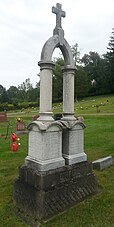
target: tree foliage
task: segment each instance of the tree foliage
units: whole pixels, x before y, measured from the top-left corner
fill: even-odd
[[[75,64],[76,67],[77,63],[79,63],[80,61],[80,53],[78,44],[77,43],[71,47],[72,52]]]
[[[109,87],[111,93],[114,93],[114,27],[112,30],[112,34],[109,41],[107,49],[108,50],[105,56],[107,61],[107,75]]]
[[[79,97],[84,97],[88,95],[89,86],[89,82],[88,77],[86,72],[82,66],[77,66],[77,69],[75,75],[75,82],[76,80],[75,85],[75,99],[77,99]]]
[[[52,88],[53,94],[52,92],[53,96],[53,102],[55,102],[62,101],[63,99],[63,81],[62,72],[62,68],[64,65],[64,60],[61,58],[56,58],[55,61],[55,66],[53,72],[53,90]]]
[[[30,84],[30,80],[29,78],[27,79],[20,85],[18,87],[14,86],[10,86],[10,87],[7,91],[1,84],[0,87],[0,103],[5,103],[14,104],[16,107],[18,103],[25,102],[35,102],[39,101],[39,93],[40,93],[38,84],[37,83],[35,88],[33,88],[33,87],[31,83]]]
[[[97,52],[89,52],[89,54],[85,54],[82,58],[82,62],[84,65],[84,69],[88,76],[88,81],[89,79],[90,83],[89,91],[88,91],[90,95],[98,95],[107,93],[106,88],[106,73],[105,69],[106,61],[104,57],[99,55]]]

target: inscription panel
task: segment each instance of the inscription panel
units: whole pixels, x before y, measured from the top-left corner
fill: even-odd
[[[60,131],[56,132],[51,132],[45,133],[44,139],[45,141],[45,151],[43,155],[43,159],[51,159],[58,158],[62,156],[62,132]]]
[[[62,133],[61,131],[57,132],[40,132],[30,131],[29,134],[29,156],[38,160],[44,161],[46,160],[58,158],[62,156]]]
[[[70,131],[69,134],[69,154],[71,155],[81,153],[83,153],[83,130],[79,130],[75,131]]]
[[[40,160],[42,159],[43,147],[43,138],[41,133],[33,131],[30,131],[29,134],[29,154],[28,152],[29,156],[32,156],[30,157],[34,158],[38,160],[40,159]]]

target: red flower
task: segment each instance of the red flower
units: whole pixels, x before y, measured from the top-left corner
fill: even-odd
[[[16,142],[17,138],[17,135],[14,133],[12,133],[11,137],[11,141],[14,142]]]
[[[16,152],[17,152],[18,148],[18,144],[15,142],[13,142],[10,147],[11,149],[11,151]]]

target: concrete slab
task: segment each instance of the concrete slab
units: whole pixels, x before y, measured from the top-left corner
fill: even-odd
[[[105,169],[110,166],[113,165],[113,160],[112,156],[108,156],[103,158],[102,158],[92,162],[93,166],[93,169],[101,170]]]

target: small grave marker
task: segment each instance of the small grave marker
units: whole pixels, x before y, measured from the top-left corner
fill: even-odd
[[[16,133],[18,134],[22,134],[27,133],[25,122],[21,119],[18,120],[17,118],[16,129]]]
[[[7,120],[7,113],[5,112],[1,112],[0,115],[0,122],[6,122]]]
[[[17,126],[16,124],[17,128],[17,131],[25,131],[25,123],[23,122],[17,122]]]
[[[92,162],[93,166],[93,169],[102,170],[112,165],[113,165],[113,160],[112,156],[109,156],[102,158]]]
[[[98,113],[100,113],[100,108],[99,110],[100,105],[96,105],[97,114]]]
[[[32,121],[36,121],[38,119],[39,115],[34,115],[36,116],[32,116]]]

